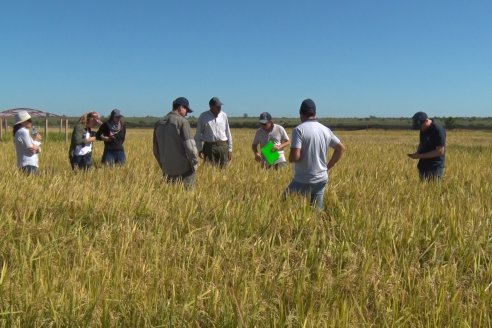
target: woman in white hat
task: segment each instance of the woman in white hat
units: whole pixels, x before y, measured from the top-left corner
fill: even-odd
[[[18,111],[15,116],[15,124],[13,128],[14,140],[17,156],[17,167],[27,174],[38,174],[38,162],[35,156],[33,156],[39,152],[39,147],[34,144],[29,132],[29,130],[32,126],[32,122],[31,117],[27,111]]]

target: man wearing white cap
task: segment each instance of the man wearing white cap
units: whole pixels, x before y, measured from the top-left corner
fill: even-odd
[[[252,145],[252,149],[255,156],[255,160],[261,163],[266,168],[270,167],[263,156],[258,150],[258,146],[263,147],[270,141],[272,141],[274,145],[274,150],[279,153],[279,158],[273,163],[272,168],[277,169],[287,164],[283,149],[290,144],[290,141],[288,135],[283,127],[277,124],[273,123],[272,116],[267,112],[260,113],[259,122],[261,126],[256,132]]]
[[[32,126],[32,122],[31,117],[27,111],[20,111],[15,114],[15,124],[13,128],[14,142],[16,147],[17,161],[17,167],[29,175],[38,173],[38,163],[35,156],[33,156],[39,152],[39,147],[34,144],[29,132],[29,130]]]

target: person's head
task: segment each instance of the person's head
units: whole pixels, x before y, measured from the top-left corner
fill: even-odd
[[[122,115],[120,110],[118,109],[113,109],[110,114],[109,121],[113,122],[114,123],[118,123],[122,121],[122,119],[123,115]]]
[[[191,113],[194,111],[190,108],[189,101],[184,97],[177,97],[173,102],[172,106],[172,110],[182,117],[186,117],[187,113]]]
[[[36,141],[42,141],[42,137],[40,132],[39,131],[36,127],[32,127],[31,134],[32,139]]]
[[[267,131],[271,130],[271,129],[273,125],[272,117],[268,112],[264,112],[260,114],[259,118],[259,122],[263,130]]]
[[[20,111],[15,114],[15,123],[13,128],[13,132],[14,136],[15,134],[20,128],[24,127],[29,129],[32,125],[32,120],[30,114],[26,111]]]
[[[216,116],[221,112],[221,108],[223,104],[219,98],[218,97],[214,97],[210,99],[209,103],[210,111]]]
[[[309,119],[312,119],[316,117],[316,106],[313,100],[311,99],[305,99],[301,104],[299,112],[301,121],[303,122]]]
[[[84,125],[88,128],[94,128],[102,123],[100,119],[100,117],[98,113],[94,111],[86,113],[81,117],[80,117],[78,122]]]
[[[428,117],[428,115],[424,112],[418,112],[413,115],[412,120],[412,129],[415,130],[420,130],[424,131],[428,129],[432,122],[431,121]]]

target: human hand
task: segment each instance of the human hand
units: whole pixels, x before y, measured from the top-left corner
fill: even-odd
[[[418,159],[420,158],[420,154],[416,153],[412,153],[410,154],[411,153],[407,154],[408,157],[412,159]]]
[[[261,156],[259,153],[255,153],[255,159],[257,162],[261,162],[262,157]]]
[[[232,152],[228,152],[228,160],[231,161],[232,159]]]
[[[279,151],[283,148],[281,148],[280,145],[274,145],[273,150],[275,151]]]
[[[199,151],[198,154],[199,158],[204,159],[204,155],[203,151]]]

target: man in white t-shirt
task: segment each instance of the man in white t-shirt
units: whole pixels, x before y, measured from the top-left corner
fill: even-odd
[[[259,121],[261,126],[256,132],[252,145],[252,150],[255,156],[255,160],[263,164],[261,165],[266,168],[273,167],[277,169],[287,164],[283,149],[291,143],[285,130],[282,126],[273,123],[271,115],[267,112],[260,113]],[[262,148],[270,141],[272,141],[274,145],[274,150],[278,152],[279,158],[270,166],[265,160],[262,154],[258,150],[258,145]]]
[[[292,133],[292,137],[291,150],[289,156],[289,162],[295,163],[295,173],[292,182],[289,184],[285,193],[299,193],[305,195],[310,195],[310,201],[312,205],[316,205],[319,209],[323,209],[323,204],[324,190],[328,180],[328,172],[340,159],[345,149],[344,145],[340,141],[333,133],[330,129],[318,122],[316,118],[316,105],[311,99],[307,99],[302,102],[300,109],[300,119],[302,123],[295,128]],[[330,162],[326,163],[328,152],[328,148],[334,149]]]

